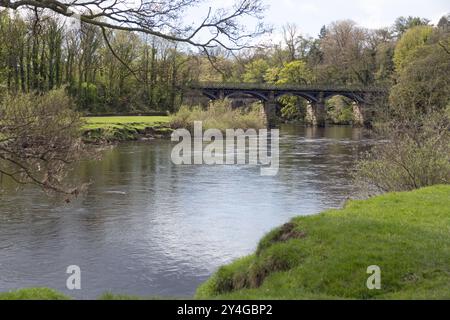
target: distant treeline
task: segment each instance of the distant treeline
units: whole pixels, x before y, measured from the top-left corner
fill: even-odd
[[[430,24],[428,20],[414,17],[398,18],[391,28],[372,30],[359,27],[353,21],[339,21],[323,27],[317,37],[305,37],[295,25],[284,26],[282,42],[239,52],[232,55],[220,51],[215,58],[192,52],[187,48],[165,40],[129,32],[116,31],[104,33],[97,27],[81,23],[79,28],[74,28],[65,20],[43,11],[37,10],[12,14],[5,10],[0,12],[0,94],[4,91],[14,92],[47,91],[64,86],[76,100],[80,110],[90,113],[125,113],[157,111],[176,111],[182,103],[183,89],[189,83],[201,81],[257,82],[264,83],[315,83],[347,85],[390,85],[395,82],[394,75],[397,67],[401,62],[396,61],[395,48],[402,35],[411,27]],[[438,28],[448,28],[449,20],[448,16],[441,18]],[[287,98],[283,103],[288,107],[298,103]]]

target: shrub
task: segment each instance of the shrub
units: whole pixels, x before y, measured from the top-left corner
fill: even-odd
[[[358,162],[355,176],[357,183],[370,188],[374,187],[379,191],[385,192],[394,191],[407,191],[433,185],[450,183],[450,125],[448,113],[444,112],[433,112],[411,118],[397,119],[376,127],[377,134],[388,139],[374,147],[363,159]]]
[[[193,129],[194,121],[202,121],[204,130],[215,128],[224,131],[227,129],[258,129],[266,127],[264,118],[261,111],[262,106],[259,104],[254,104],[248,108],[233,109],[230,100],[226,99],[211,102],[207,109],[205,110],[199,106],[192,107],[182,106],[178,112],[172,116],[170,124],[171,128],[185,128],[191,130]]]
[[[63,178],[68,171],[68,167],[82,155],[84,150],[81,140],[81,131],[82,121],[80,115],[74,111],[74,103],[66,94],[62,88],[42,95],[30,94],[7,95],[0,103],[0,174],[7,176],[19,184],[35,184],[47,191],[51,191],[73,195],[79,193],[79,188],[75,187],[69,188],[63,183]]]

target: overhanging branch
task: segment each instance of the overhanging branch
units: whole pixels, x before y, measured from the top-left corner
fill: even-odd
[[[250,47],[253,38],[268,31],[265,25],[257,22],[256,28],[248,32],[245,24],[241,22],[241,18],[253,18],[261,20],[265,8],[260,0],[239,0],[229,9],[209,10],[200,24],[196,26],[189,25],[185,26],[180,19],[181,14],[186,12],[186,10],[199,4],[202,0],[141,0],[139,5],[133,5],[125,0],[113,0],[109,1],[95,0],[70,0],[66,1],[50,0],[0,0],[0,7],[16,10],[23,8],[38,8],[47,9],[65,17],[78,18],[81,22],[105,29],[135,32],[151,35],[156,37],[197,47],[203,52],[220,47],[230,50],[237,50]]]

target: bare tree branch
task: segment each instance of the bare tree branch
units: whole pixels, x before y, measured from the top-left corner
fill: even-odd
[[[255,19],[262,20],[265,9],[261,0],[238,0],[228,9],[218,9],[214,11],[210,8],[202,22],[195,26],[183,23],[180,16],[188,10],[200,4],[203,0],[142,0],[138,2],[127,0],[112,0],[108,1],[96,0],[0,0],[0,7],[16,10],[22,8],[38,8],[47,9],[66,17],[78,18],[84,23],[100,27],[104,30],[121,30],[142,33],[200,48],[204,52],[218,47],[222,47],[228,50],[237,50],[251,46],[253,38],[268,31],[267,27],[261,22],[256,23],[255,30],[247,30],[248,21],[242,21],[242,19]]]

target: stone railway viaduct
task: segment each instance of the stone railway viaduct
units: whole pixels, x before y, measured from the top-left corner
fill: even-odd
[[[361,126],[370,122],[376,110],[375,101],[387,95],[387,89],[376,87],[347,87],[311,85],[277,85],[263,84],[241,83],[200,83],[192,86],[190,88],[199,91],[205,96],[212,100],[228,98],[232,99],[244,95],[260,100],[264,105],[264,111],[268,125],[273,125],[278,105],[277,99],[285,95],[297,96],[307,100],[307,108],[306,121],[309,125],[316,126],[324,126],[326,117],[325,101],[330,98],[337,95],[347,97],[353,101],[353,121],[354,125]]]

